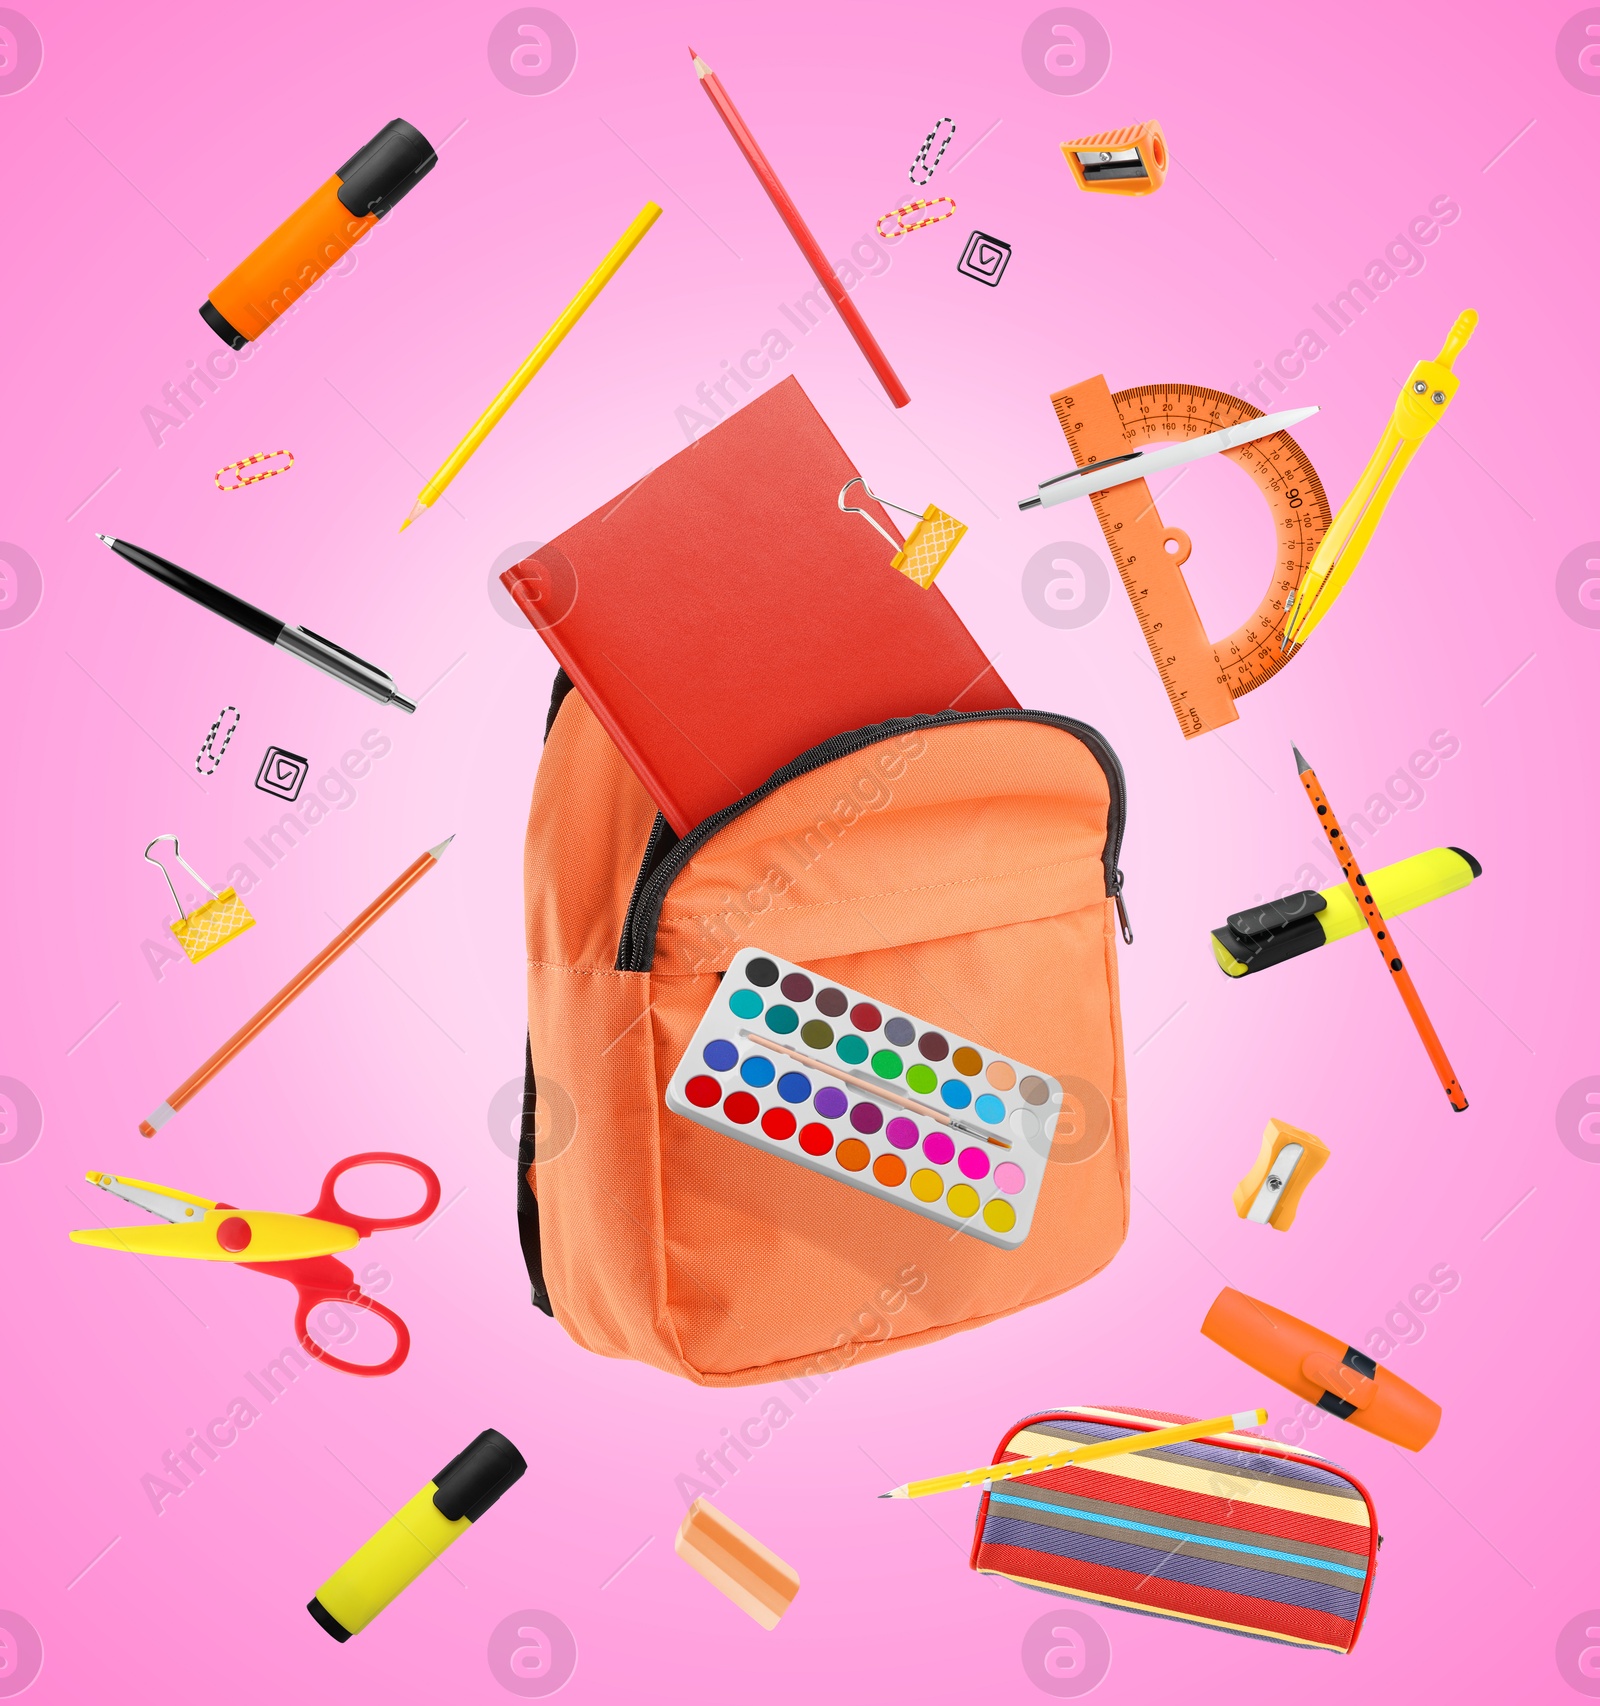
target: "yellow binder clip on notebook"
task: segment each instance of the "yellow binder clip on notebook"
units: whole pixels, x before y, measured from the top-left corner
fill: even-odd
[[[232,887],[218,893],[182,858],[176,834],[164,834],[153,839],[144,850],[144,858],[162,872],[180,914],[179,920],[170,922],[169,927],[191,964],[198,962],[254,925],[255,921]],[[171,841],[177,861],[210,897],[191,913],[185,910],[168,870],[161,862],[151,857],[151,849],[162,841]]]
[[[860,515],[889,543],[896,553],[891,565],[926,590],[944,566],[968,529],[963,523],[931,504],[921,514],[903,546],[866,510],[845,502],[845,495],[853,484],[861,483],[865,494],[875,502],[914,517],[918,513],[874,495],[858,475],[846,483],[839,493],[838,504],[841,511]]]

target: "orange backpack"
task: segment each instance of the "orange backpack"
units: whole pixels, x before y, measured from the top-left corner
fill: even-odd
[[[1124,1072],[1115,943],[1120,897],[1125,784],[1117,757],[1096,730],[1066,717],[1036,711],[937,712],[843,733],[805,753],[679,840],[563,672],[557,676],[524,846],[530,1036],[518,1183],[519,1229],[535,1302],[590,1351],[643,1361],[710,1387],[826,1376],[846,1365],[973,1327],[1076,1287],[1110,1261],[1126,1234],[1129,1185]],[[669,1113],[662,1093],[734,952],[755,944],[1060,1078],[1066,1092],[1032,1229],[1019,1249],[1001,1250]]]

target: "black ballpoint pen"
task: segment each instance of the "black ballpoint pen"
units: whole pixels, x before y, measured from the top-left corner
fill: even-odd
[[[288,625],[233,594],[140,547],[102,534],[97,535],[110,550],[191,600],[267,642],[298,657],[380,703],[393,704],[410,714],[417,706],[400,695],[387,673],[304,627]]]

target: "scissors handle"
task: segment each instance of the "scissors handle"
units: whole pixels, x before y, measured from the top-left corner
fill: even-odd
[[[358,1376],[371,1377],[386,1375],[398,1369],[408,1356],[410,1345],[409,1331],[403,1321],[386,1306],[361,1291],[348,1267],[329,1256],[312,1263],[298,1264],[303,1269],[311,1269],[310,1274],[283,1275],[297,1286],[298,1298],[295,1327],[300,1344],[310,1356],[338,1370]],[[383,1363],[361,1364],[348,1362],[316,1342],[307,1329],[310,1311],[330,1302],[369,1311],[388,1323],[395,1336],[395,1348]]]
[[[362,1238],[377,1230],[401,1228],[417,1224],[427,1219],[438,1206],[441,1195],[441,1185],[436,1173],[428,1166],[415,1158],[393,1152],[365,1152],[340,1160],[326,1175],[321,1196],[315,1206],[308,1211],[309,1217],[350,1226]],[[422,1206],[410,1213],[401,1217],[375,1218],[359,1215],[343,1207],[337,1200],[336,1189],[339,1179],[351,1170],[364,1165],[390,1165],[412,1170],[423,1179],[426,1189]]]

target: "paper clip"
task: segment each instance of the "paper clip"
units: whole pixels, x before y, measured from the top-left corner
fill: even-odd
[[[225,465],[214,474],[214,484],[219,491],[227,492],[244,488],[290,470],[295,460],[292,451],[282,449],[267,453],[257,453],[235,462]],[[273,460],[282,457],[289,459],[282,466],[247,475],[241,471],[253,465]],[[222,476],[231,472],[238,473],[234,483],[224,485]]]
[[[180,914],[180,919],[169,923],[169,928],[192,964],[196,963],[250,928],[256,923],[232,887],[218,893],[182,858],[176,834],[162,834],[151,840],[144,851],[144,858],[162,872]],[[151,857],[151,848],[163,841],[170,841],[174,849],[174,856],[187,872],[212,898],[204,902],[191,914],[186,911],[166,866]]]
[[[920,187],[928,183],[938,166],[955,132],[955,120],[946,117],[940,119],[925,140],[908,172],[909,181],[914,185]],[[932,160],[928,159],[929,152],[942,127],[948,127]],[[917,176],[920,168],[922,175]]]
[[[946,195],[929,200],[919,199],[913,200],[881,216],[875,225],[879,235],[892,240],[924,227],[952,217],[956,210],[956,203]],[[945,211],[907,222],[905,216],[918,210],[938,206],[941,202],[945,204]],[[886,231],[883,224],[888,220],[894,220],[899,229]]]
[[[228,705],[219,713],[202,745],[195,761],[196,771],[203,775],[212,775],[217,769],[238,726],[241,719],[236,706]],[[233,719],[222,739],[221,746],[213,751],[213,745],[223,721],[231,711]],[[202,769],[202,760],[210,757],[210,769]]]
[[[896,551],[891,565],[924,589],[928,589],[968,529],[966,525],[931,504],[921,514],[878,497],[860,476],[855,476],[840,489],[837,505],[843,512],[861,515]],[[862,483],[864,492],[874,501],[918,518],[903,546],[866,510],[845,503],[845,494],[854,483]]]

